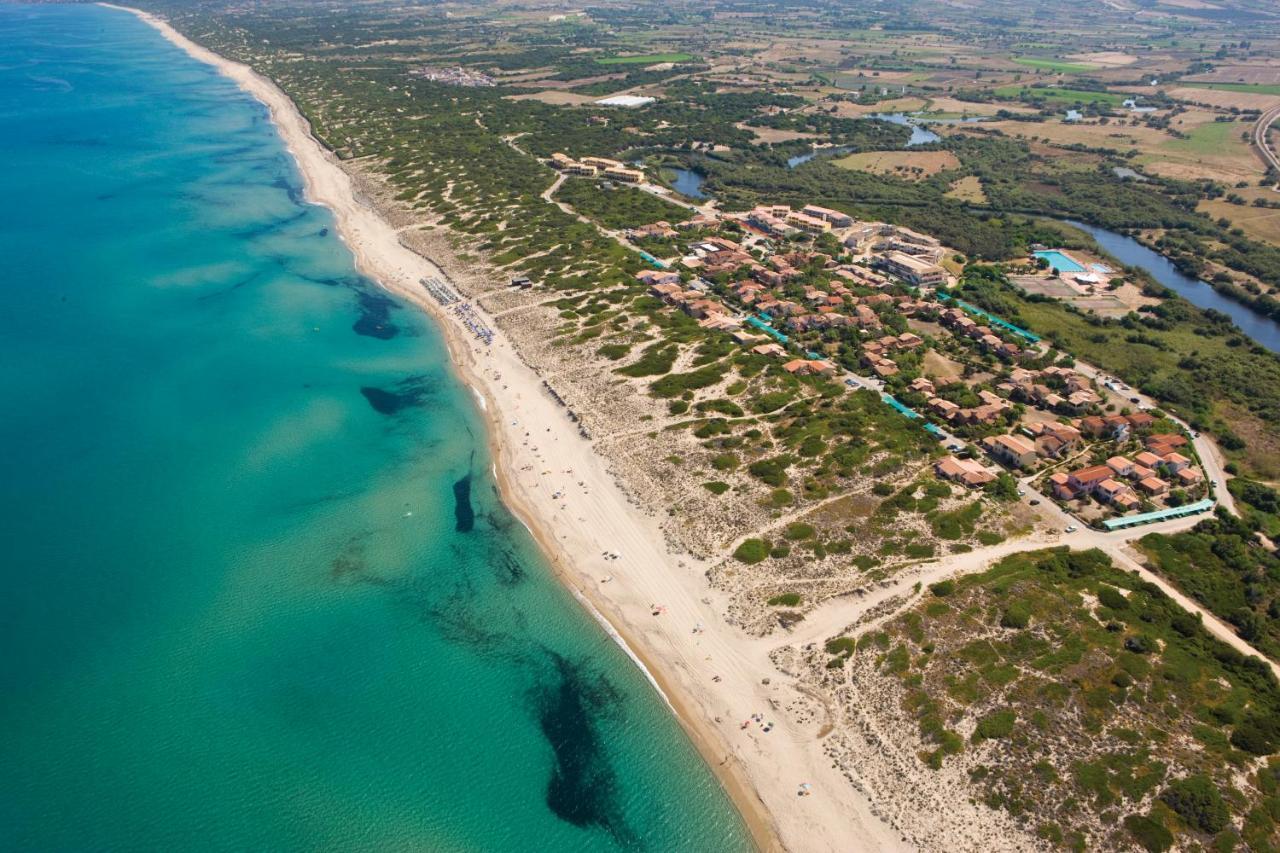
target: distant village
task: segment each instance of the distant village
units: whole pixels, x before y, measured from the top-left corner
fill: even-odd
[[[496,87],[496,82],[489,76],[480,72],[459,67],[445,68],[429,66],[423,66],[410,72],[411,76],[419,77],[431,82],[463,87]]]
[[[944,264],[954,254],[934,238],[897,225],[858,221],[844,212],[816,205],[764,205],[739,214],[702,209],[682,223],[657,222],[628,230],[628,240],[676,252],[664,261],[645,251],[654,268],[636,274],[652,296],[695,319],[702,328],[723,332],[755,354],[775,358],[788,374],[843,379],[845,386],[874,390],[908,418],[919,420],[951,452],[934,465],[938,477],[975,489],[987,487],[1005,473],[1093,526],[1153,521],[1192,507],[1209,493],[1202,471],[1177,423],[1144,410],[1118,381],[1088,377],[1036,336],[953,296],[956,277]],[[644,172],[604,158],[556,155],[551,165],[569,174],[643,184]]]

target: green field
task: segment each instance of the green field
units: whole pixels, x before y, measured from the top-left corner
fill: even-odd
[[[1079,73],[1094,70],[1095,66],[1078,63],[1074,63],[1046,58],[1030,57],[1013,57],[1012,61],[1018,64],[1033,68],[1061,73]]]
[[[1196,88],[1219,90],[1243,93],[1274,95],[1280,95],[1280,84],[1259,84],[1225,83],[1183,82],[1178,85]]]
[[[1010,84],[995,89],[994,94],[998,97],[1016,98],[1021,100],[1040,99],[1046,101],[1066,104],[1098,102],[1117,107],[1124,101],[1124,96],[1115,93],[1059,88],[1033,88],[1017,84]]]
[[[1245,130],[1245,126],[1234,122],[1210,122],[1195,128],[1183,139],[1175,139],[1162,143],[1160,147],[1169,151],[1200,156],[1229,153],[1233,147],[1247,148],[1247,144],[1241,140],[1240,134]]]
[[[671,63],[686,62],[694,58],[690,53],[658,53],[629,56],[619,56],[599,58],[595,62],[604,65],[621,65]]]

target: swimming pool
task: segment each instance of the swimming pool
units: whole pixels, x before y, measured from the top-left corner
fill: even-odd
[[[1086,269],[1080,264],[1061,252],[1056,250],[1049,250],[1047,251],[1037,251],[1033,253],[1037,258],[1042,258],[1049,262],[1050,266],[1060,273],[1066,272],[1069,273],[1082,272]]]

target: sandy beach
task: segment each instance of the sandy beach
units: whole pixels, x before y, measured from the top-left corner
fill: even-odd
[[[405,246],[397,229],[367,202],[342,164],[316,140],[293,102],[273,82],[190,41],[162,20],[138,10],[104,4],[137,15],[194,58],[213,66],[265,105],[303,175],[308,201],[329,207],[360,271],[389,291],[431,313],[442,330],[460,376],[473,390],[488,422],[497,480],[504,500],[531,531],[565,583],[646,670],[736,804],[761,849],[822,850],[897,850],[911,847],[832,763],[824,739],[833,727],[820,702],[795,687],[769,660],[776,643],[753,638],[724,622],[724,595],[711,589],[703,562],[669,552],[657,522],[628,498],[604,460],[499,330],[491,345],[482,345],[454,316],[431,299],[419,282],[424,277],[450,278],[449,270]],[[812,795],[799,797],[800,785],[808,783]]]

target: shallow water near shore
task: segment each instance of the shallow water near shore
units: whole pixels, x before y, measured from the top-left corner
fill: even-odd
[[[1,538],[0,624],[0,848],[7,850],[267,849],[594,850],[745,850],[750,844],[736,811],[646,678],[556,580],[524,529],[497,501],[481,422],[429,320],[360,279],[325,210],[302,203],[301,181],[261,106],[129,14],[90,6],[0,6],[0,246],[8,264],[0,286]]]

